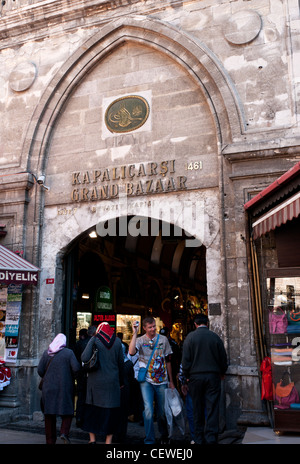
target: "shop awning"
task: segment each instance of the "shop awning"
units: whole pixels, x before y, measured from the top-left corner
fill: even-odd
[[[4,284],[6,285],[14,283],[14,284],[37,285],[38,279],[38,275],[39,269],[15,253],[0,244],[0,284]]]
[[[249,201],[244,206],[245,210],[253,212],[253,209],[257,208],[261,205],[267,205],[268,198],[273,198],[274,202],[274,195],[277,196],[276,200],[277,204],[260,216],[255,218],[252,224],[253,239],[259,238],[262,235],[284,224],[288,221],[298,217],[300,214],[300,181],[299,177],[300,173],[300,161],[288,171]],[[290,190],[299,190],[295,193],[290,193],[290,196],[286,196],[292,181],[294,186]],[[279,201],[283,191],[285,188],[285,199],[280,202]]]
[[[253,238],[255,239],[268,232],[284,224],[289,220],[296,218],[300,215],[300,192],[299,192],[269,211],[263,215],[252,224],[253,234]]]

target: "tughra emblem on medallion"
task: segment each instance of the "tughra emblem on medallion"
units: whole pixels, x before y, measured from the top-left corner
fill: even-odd
[[[149,114],[149,104],[143,97],[134,95],[120,98],[112,102],[107,109],[105,115],[105,123],[110,132],[123,133],[135,130],[142,126],[148,118]]]

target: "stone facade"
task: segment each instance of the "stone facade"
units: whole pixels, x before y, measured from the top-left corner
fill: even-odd
[[[7,1],[0,12],[0,103],[2,118],[0,129],[0,218],[8,232],[0,243],[14,250],[23,249],[25,258],[41,268],[39,288],[25,291],[21,322],[19,359],[13,370],[14,380],[6,393],[0,393],[0,406],[11,405],[14,414],[32,414],[38,407],[36,365],[43,350],[61,327],[63,304],[63,275],[61,259],[69,244],[81,234],[98,223],[119,217],[120,197],[114,189],[126,192],[126,213],[160,219],[164,213],[169,220],[193,235],[206,247],[207,296],[209,305],[220,304],[221,312],[210,313],[211,327],[223,337],[230,363],[225,388],[228,427],[240,423],[259,423],[265,419],[260,397],[260,382],[253,330],[245,238],[244,202],[264,188],[299,160],[298,144],[300,135],[298,101],[300,76],[299,59],[299,3],[295,0],[151,1]],[[151,109],[145,124],[133,131],[111,132],[105,123],[106,110],[113,101],[133,95],[144,98]],[[184,216],[184,208],[198,208],[196,226],[194,213]],[[46,190],[35,181],[40,175],[45,175]],[[54,277],[56,282],[50,289],[45,279]]]

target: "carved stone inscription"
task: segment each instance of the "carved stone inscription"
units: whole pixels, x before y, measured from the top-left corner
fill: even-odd
[[[175,160],[168,161],[154,162],[126,165],[116,167],[74,172],[72,174],[72,187],[71,200],[75,202],[102,200],[113,198],[117,198],[121,192],[128,196],[132,196],[153,194],[187,189],[187,177],[182,175],[176,176],[175,167]]]

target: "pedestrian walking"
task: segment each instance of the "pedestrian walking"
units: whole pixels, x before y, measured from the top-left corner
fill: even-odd
[[[194,428],[194,420],[193,415],[194,417],[192,399],[188,389],[187,378],[183,375],[182,364],[180,364],[180,370],[179,368],[178,378],[180,385],[181,392],[184,398],[184,401],[186,410],[186,414],[189,426],[190,436],[190,443],[193,444],[195,443]]]
[[[69,433],[74,412],[74,383],[75,375],[80,371],[80,365],[75,356],[74,352],[70,349],[66,347],[66,336],[60,332],[54,339],[47,349],[44,352],[38,366],[38,373],[42,380],[42,395],[41,404],[45,419],[45,432],[47,444],[55,444],[57,439],[56,422],[56,417],[61,415],[62,421],[60,431],[60,437],[66,443],[70,443]]]
[[[77,395],[76,410],[76,423],[77,427],[81,427],[82,425],[83,416],[86,397],[87,378],[87,374],[82,366],[77,376],[76,381],[76,391]],[[91,326],[87,329],[81,329],[79,332],[79,339],[75,346],[74,352],[77,359],[80,364],[81,365],[81,356],[83,352],[86,347],[89,340],[95,334],[96,330],[96,326]]]
[[[127,356],[133,362],[134,376],[130,398],[130,408],[131,414],[129,417],[129,422],[139,422],[143,426],[144,424],[143,419],[143,415],[144,405],[142,396],[141,391],[140,384],[137,379],[138,379],[139,365],[139,357],[137,352],[133,357],[128,352]]]
[[[154,418],[154,407],[153,402],[156,401],[156,413],[158,426],[161,436],[160,440],[162,444],[168,442],[168,433],[167,424],[164,407],[165,401],[165,390],[168,386],[168,378],[170,388],[175,389],[172,377],[172,371],[170,359],[172,352],[168,339],[163,335],[157,334],[155,319],[151,317],[143,319],[143,327],[145,334],[137,339],[138,326],[133,323],[133,335],[129,347],[129,355],[134,356],[138,350],[139,358],[139,374],[143,368],[147,369],[145,379],[140,384],[144,405],[144,410],[143,415],[144,419],[145,435],[144,444],[155,444],[155,436],[153,420]]]
[[[228,366],[226,352],[222,341],[219,336],[208,328],[208,317],[199,313],[194,320],[195,330],[187,335],[183,345],[183,350],[182,363],[183,373],[188,381],[188,387],[193,403],[195,444],[213,444],[217,443],[219,428],[219,410],[221,390],[221,379],[223,378]]]
[[[128,349],[128,345],[122,343],[122,347],[124,360],[124,386],[121,390],[121,402],[119,418],[118,423],[118,429],[115,438],[118,443],[124,443],[127,436],[128,418],[131,412],[130,408],[132,403],[130,402],[134,377],[134,370],[132,361],[127,357]]]
[[[169,328],[165,326],[160,330],[159,334],[166,336],[170,344],[172,352],[171,358],[171,363],[173,380],[176,381],[180,369],[181,361],[182,356],[180,347],[178,343],[171,337]]]
[[[89,341],[81,357],[82,361],[86,362],[91,358],[94,344],[97,347],[100,366],[97,370],[88,373],[86,400],[82,429],[89,432],[90,439],[89,444],[96,444],[96,434],[105,435],[105,443],[108,444],[112,443],[113,434],[117,431],[119,412],[120,414],[120,402],[121,394],[120,390],[124,385],[124,360],[121,340],[116,335],[113,328],[110,327],[108,323],[102,323],[97,327],[96,334]]]

